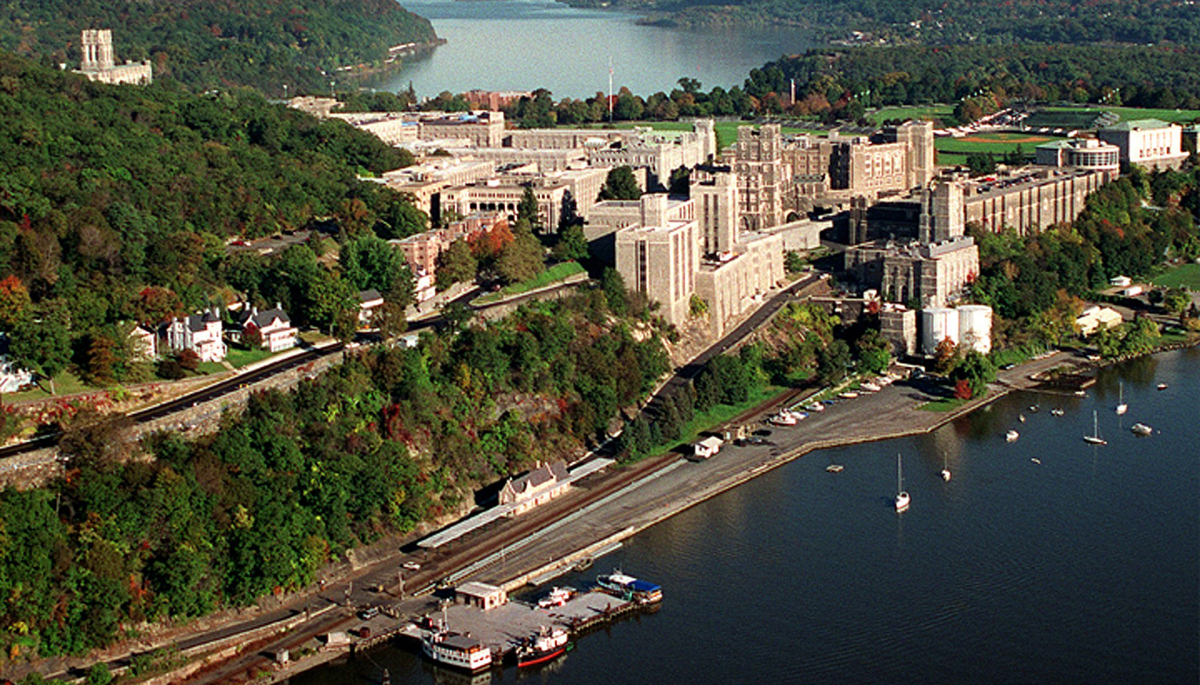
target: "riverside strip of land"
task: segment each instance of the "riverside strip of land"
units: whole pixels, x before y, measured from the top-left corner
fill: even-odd
[[[768,444],[727,447],[707,462],[691,463],[676,452],[648,459],[628,467],[612,469],[582,479],[572,493],[520,517],[496,521],[438,550],[419,553],[420,571],[406,574],[405,587],[410,591],[429,588],[435,581],[447,579],[455,583],[470,579],[515,588],[541,576],[547,576],[696,504],[779,465],[818,449],[928,432],[1013,390],[1037,386],[1033,376],[1051,369],[1084,361],[1063,352],[1000,373],[987,396],[965,403],[956,411],[943,413],[919,410],[919,406],[935,398],[919,384],[900,383],[829,408],[792,427],[773,427]],[[268,664],[266,653],[279,647],[299,648],[316,632],[345,629],[364,624],[353,617],[352,606],[386,605],[402,616],[424,614],[432,607],[429,597],[401,598],[397,580],[398,560],[393,558],[355,579],[355,590],[347,595],[345,584],[330,585],[322,595],[318,606],[351,603],[332,612],[343,616],[339,623],[328,617],[312,627],[301,626],[286,638],[255,645],[255,649],[189,681],[197,683],[228,682]],[[376,633],[394,619],[374,618],[371,632]],[[332,654],[323,659],[308,659],[301,667],[308,667],[338,655]],[[742,417],[743,422],[763,418],[761,414]],[[275,672],[275,679],[287,676],[289,670]]]

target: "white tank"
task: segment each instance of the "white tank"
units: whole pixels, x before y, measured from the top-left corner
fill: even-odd
[[[947,337],[957,345],[959,341],[959,319],[958,310],[949,308],[928,308],[921,311],[921,329],[922,351],[925,356],[932,357],[939,343]]]
[[[991,349],[991,342],[990,337],[993,319],[992,307],[984,305],[963,305],[958,308],[959,340],[960,345],[967,346],[982,354],[988,354]]]

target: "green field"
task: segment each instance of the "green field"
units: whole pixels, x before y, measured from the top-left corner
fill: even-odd
[[[886,107],[867,114],[868,118],[876,125],[881,125],[883,121],[893,119],[902,119],[935,120],[949,120],[953,112],[953,105],[922,105],[920,106],[906,106]]]
[[[1200,291],[1200,264],[1188,263],[1173,269],[1153,279],[1152,283],[1156,285],[1170,288],[1185,287],[1193,291]]]
[[[621,122],[613,124],[611,128],[620,129],[630,129],[636,127],[643,127],[662,132],[689,132],[693,130],[693,124],[689,121],[667,121],[661,122],[645,121],[643,122]],[[738,128],[744,126],[752,126],[752,122],[736,121],[720,121],[715,123],[714,129],[717,139],[718,149],[724,149],[736,141]],[[796,134],[811,133],[819,135],[826,135],[826,131],[819,129],[796,126],[784,126],[781,131],[785,134]],[[593,126],[593,128],[609,128],[609,125]]]
[[[1150,109],[1119,107],[1046,107],[1042,111],[1048,112],[1079,113],[1098,114],[1102,112],[1112,112],[1120,117],[1122,121],[1153,118],[1183,124],[1189,123],[1200,119],[1200,110],[1158,109]]]
[[[486,295],[474,300],[474,304],[485,304],[499,300],[503,298],[544,287],[573,275],[584,272],[584,268],[576,262],[570,261],[554,265],[535,277],[526,281],[509,285],[497,292]]]
[[[960,138],[945,137],[936,139],[937,163],[941,165],[950,165],[965,164],[967,155],[976,152],[985,152],[1003,156],[1020,148],[1027,158],[1033,156],[1035,146],[1056,139],[1050,136],[1032,135],[1024,133],[979,133]]]

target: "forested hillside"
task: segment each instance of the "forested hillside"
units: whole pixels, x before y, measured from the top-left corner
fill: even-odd
[[[738,3],[713,0],[564,0],[573,6],[612,7],[650,14],[660,21],[685,25],[786,25],[807,28],[818,39],[844,39],[856,32],[869,35],[856,37],[868,41],[943,43],[1002,43],[1025,42],[1067,43],[1097,43],[1108,42],[1142,44],[1164,41],[1193,44],[1200,43],[1200,14],[1188,0],[748,0]]]
[[[91,84],[84,77],[35,66],[8,53],[0,53],[0,224],[0,330],[8,334],[15,356],[26,366],[54,374],[72,360],[85,371],[92,359],[103,360],[97,382],[136,380],[123,352],[128,325],[139,322],[155,325],[169,317],[228,301],[235,291],[258,297],[261,304],[282,301],[299,323],[325,326],[357,312],[355,284],[317,263],[317,254],[307,246],[267,259],[254,254],[228,256],[225,244],[233,238],[263,236],[331,219],[370,250],[377,246],[373,228],[388,238],[425,229],[427,218],[395,192],[356,179],[359,170],[376,173],[410,164],[412,157],[340,122],[322,121],[267,101],[252,91],[225,91],[213,96],[196,96],[162,83],[145,88]]]
[[[391,46],[409,42],[428,42],[436,37],[429,21],[405,10],[393,0],[11,0],[0,5],[0,47],[54,65],[62,63],[79,68],[81,29],[112,28],[116,60],[151,60],[156,78],[171,77],[199,90],[249,84],[271,95],[280,96],[286,83],[292,92],[328,92],[331,75],[338,66],[380,63]]]

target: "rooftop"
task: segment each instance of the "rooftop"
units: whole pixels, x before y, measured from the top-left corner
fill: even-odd
[[[1129,131],[1168,128],[1177,125],[1172,123],[1156,119],[1142,119],[1125,121],[1103,129],[1104,130]]]

